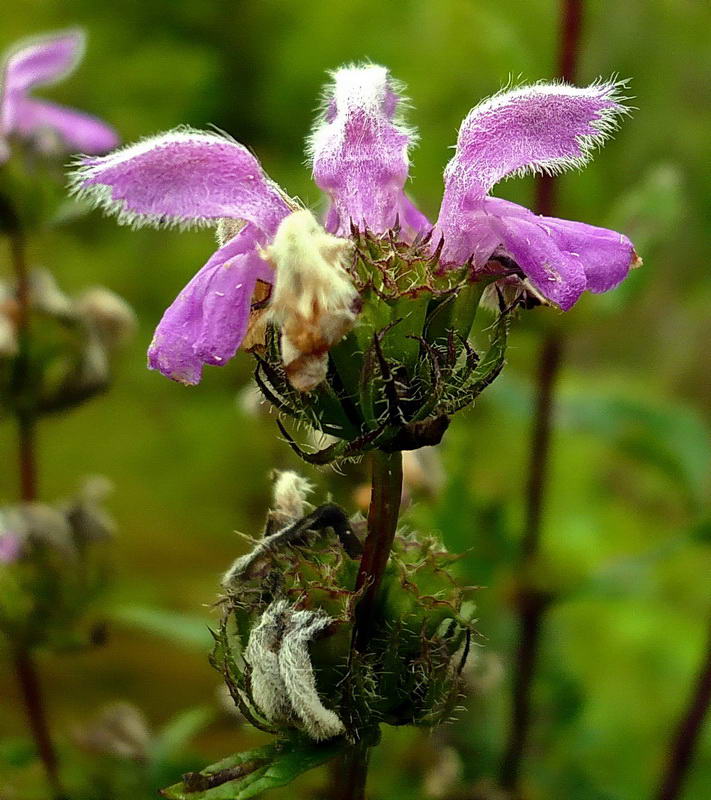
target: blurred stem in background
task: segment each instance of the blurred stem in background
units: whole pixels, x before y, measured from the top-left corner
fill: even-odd
[[[16,414],[18,433],[18,467],[20,500],[25,503],[32,503],[38,499],[35,431],[36,421],[32,403],[28,401],[30,374],[30,337],[31,293],[29,273],[26,256],[26,241],[22,225],[10,202],[4,198],[1,204],[4,218],[4,227],[8,234],[11,265],[16,281],[18,350],[13,375],[15,394],[22,399]],[[44,699],[34,657],[30,648],[19,642],[14,655],[15,671],[33,739],[40,759],[44,767],[52,797],[56,800],[61,800],[64,796],[59,775],[58,760],[48,725]]]
[[[18,395],[23,397],[28,390],[29,374],[30,322],[30,281],[25,252],[25,238],[20,226],[16,223],[10,236],[11,258],[17,286],[16,291],[18,309],[17,322],[19,350],[15,365],[14,380]],[[22,501],[31,502],[37,499],[37,475],[34,414],[28,408],[17,411],[18,435],[18,446],[19,488]]]
[[[555,402],[555,384],[561,368],[564,349],[564,337],[558,327],[553,325],[544,336],[539,355],[536,393],[537,397],[532,431],[523,539],[522,544],[518,595],[518,646],[513,674],[512,706],[506,745],[499,778],[502,788],[519,795],[521,770],[531,718],[531,693],[537,662],[543,618],[549,602],[537,586],[531,584],[531,576],[540,551],[542,522],[549,467],[549,459]],[[562,0],[557,76],[567,82],[574,82],[576,78],[584,5],[583,0]],[[556,211],[557,180],[551,175],[537,175],[534,208],[538,214],[553,216]]]
[[[709,637],[704,661],[684,712],[676,727],[669,749],[667,761],[656,796],[656,800],[675,800],[680,797],[703,727],[704,720],[711,704],[711,624],[709,624]]]

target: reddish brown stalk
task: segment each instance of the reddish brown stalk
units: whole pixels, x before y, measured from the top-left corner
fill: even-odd
[[[350,749],[338,763],[339,771],[335,777],[336,792],[330,800],[364,800],[367,777],[369,749],[366,744],[361,742]]]
[[[526,576],[540,549],[541,527],[548,473],[553,414],[555,381],[559,371],[562,353],[562,339],[554,330],[546,336],[542,345],[537,382],[538,390],[531,443],[525,526],[521,551],[521,575]],[[513,675],[513,692],[509,736],[500,773],[500,782],[503,788],[516,793],[519,788],[520,774],[531,717],[531,690],[536,669],[542,623],[547,600],[536,588],[523,585],[518,595],[519,639]]]
[[[520,571],[524,582],[539,554],[548,473],[554,406],[554,390],[562,359],[563,340],[558,330],[552,329],[546,335],[541,346],[537,382],[537,398],[532,433]],[[519,641],[513,672],[513,692],[510,725],[499,777],[501,785],[515,796],[520,796],[520,775],[531,719],[531,692],[537,663],[543,619],[547,603],[545,598],[536,588],[523,584],[519,593],[518,614]],[[583,13],[583,0],[561,0],[560,41],[557,75],[571,83],[576,78]],[[551,175],[538,175],[536,181],[534,209],[539,213],[550,217],[556,208],[557,180]]]
[[[30,729],[39,756],[44,767],[53,800],[62,800],[65,796],[59,779],[58,762],[47,724],[42,693],[36,668],[32,656],[27,649],[15,653],[15,671],[21,692]]]
[[[356,650],[364,651],[373,632],[374,608],[395,535],[398,522],[402,491],[402,456],[401,452],[387,453],[376,450],[371,456],[372,466],[372,482],[371,497],[368,516],[368,532],[356,582],[356,590],[367,587],[356,611],[356,628],[354,644]]]
[[[402,456],[401,452],[387,453],[377,450],[371,454],[372,479],[371,484],[371,497],[368,516],[368,529],[356,582],[356,590],[364,589],[364,593],[356,609],[356,621],[352,644],[352,650],[365,653],[374,631],[378,595],[392,547],[398,522],[402,491]],[[367,775],[369,747],[365,741],[361,741],[348,750],[339,764],[340,769],[332,775],[333,800],[364,800]]]
[[[711,626],[703,664],[685,710],[678,723],[673,737],[670,743],[668,757],[658,790],[654,796],[656,800],[677,800],[681,795],[703,727],[704,721],[711,705]]]
[[[583,15],[583,0],[563,0],[561,10],[560,44],[557,68],[557,76],[567,82],[574,82],[576,78],[579,56],[579,47]],[[554,175],[540,174],[536,180],[534,207],[538,213],[547,216],[552,216],[557,201],[557,182]]]
[[[18,464],[20,496],[23,501],[29,502],[35,500],[38,494],[35,437],[35,421],[32,413],[24,407],[29,375],[30,293],[29,273],[26,262],[24,237],[20,230],[14,230],[10,237],[11,256],[17,284],[17,300],[18,306],[17,319],[19,351],[15,367],[15,382],[17,394],[20,398],[20,409],[17,413],[18,429]]]
[[[9,236],[11,263],[16,278],[18,353],[15,363],[13,378],[15,394],[18,399],[19,410],[16,415],[18,427],[18,452],[19,494],[22,502],[33,502],[38,498],[35,433],[35,419],[27,401],[30,377],[30,335],[31,293],[29,273],[25,252],[25,239],[18,220],[6,202],[0,202],[0,206],[5,212],[5,226]],[[29,725],[39,757],[43,764],[52,797],[56,800],[60,800],[64,797],[59,776],[58,761],[49,730],[40,683],[33,657],[29,648],[20,646],[15,654],[15,670]]]

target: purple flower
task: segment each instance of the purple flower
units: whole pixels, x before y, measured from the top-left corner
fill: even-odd
[[[598,83],[582,88],[559,84],[538,84],[503,92],[479,104],[467,115],[460,128],[455,154],[445,169],[445,190],[433,238],[443,238],[442,261],[446,264],[459,264],[471,257],[474,267],[482,267],[498,247],[512,258],[535,287],[549,300],[568,311],[584,291],[605,292],[620,283],[637,260],[631,241],[621,234],[589,225],[537,215],[516,204],[487,196],[493,185],[504,178],[534,172],[554,173],[586,164],[593,152],[615,129],[619,115],[626,113],[615,83]]]
[[[32,141],[38,149],[53,152],[57,149],[57,139],[65,152],[103,153],[117,146],[119,140],[114,130],[103,122],[85,113],[30,96],[30,90],[57,82],[73,71],[81,60],[84,50],[84,33],[78,30],[69,30],[17,44],[4,57],[0,87],[0,163],[8,156],[7,140],[14,137]]]
[[[462,124],[454,157],[445,170],[445,191],[439,216],[434,227],[404,193],[414,132],[402,123],[403,99],[385,67],[366,65],[338,69],[324,95],[322,112],[308,143],[315,182],[330,198],[324,226],[330,234],[348,239],[353,226],[381,235],[391,230],[407,242],[430,233],[433,252],[439,250],[442,269],[470,263],[474,274],[492,269],[491,255],[507,255],[542,294],[565,310],[571,307],[585,289],[595,292],[607,291],[622,280],[637,258],[630,241],[619,233],[579,223],[538,216],[520,206],[487,195],[493,184],[506,177],[533,171],[553,172],[584,164],[614,128],[616,118],[626,111],[612,83],[597,83],[583,89],[559,84],[539,84],[498,94],[470,111]],[[267,177],[256,158],[243,146],[219,134],[180,128],[98,158],[83,158],[74,178],[74,189],[128,224],[188,227],[214,225],[231,233],[164,314],[149,351],[149,366],[180,382],[199,383],[203,364],[223,364],[235,354],[248,328],[253,293],[257,282],[279,283],[279,275],[265,259],[282,221],[301,207]]]
[[[0,530],[0,564],[8,564],[13,563],[18,560],[22,552],[22,538],[17,534],[10,530]]]

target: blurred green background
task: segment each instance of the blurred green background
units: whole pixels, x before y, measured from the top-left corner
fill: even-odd
[[[620,229],[632,237],[646,262],[616,294],[585,298],[565,317],[550,309],[528,313],[515,325],[506,373],[472,410],[456,418],[441,449],[448,482],[438,497],[421,499],[411,511],[412,524],[439,528],[451,550],[470,550],[461,568],[466,582],[481,585],[479,630],[488,638],[479,653],[474,692],[459,722],[436,736],[393,730],[373,760],[372,797],[427,797],[421,781],[445,744],[462,754],[461,791],[495,775],[506,725],[515,630],[510,588],[521,528],[536,357],[543,330],[554,320],[566,330],[566,357],[560,387],[543,547],[550,584],[565,592],[546,620],[526,774],[531,798],[634,800],[652,795],[670,737],[701,661],[711,609],[711,524],[708,505],[711,303],[707,256],[711,45],[711,6],[689,0],[629,0],[586,4],[579,82],[615,73],[630,78],[636,111],[588,169],[562,177],[558,215]],[[110,506],[119,523],[115,582],[106,613],[113,619],[107,646],[82,654],[48,658],[42,665],[54,727],[65,738],[109,700],[126,699],[141,707],[156,730],[186,709],[214,705],[220,678],[207,664],[208,630],[220,574],[245,547],[234,530],[256,533],[264,520],[272,468],[297,467],[347,506],[359,479],[357,467],[346,478],[302,466],[278,439],[273,419],[248,413],[236,397],[250,379],[251,360],[243,354],[225,369],[209,369],[199,389],[186,389],[146,370],[144,352],[162,311],[215,247],[210,233],[132,232],[94,213],[31,241],[33,263],[50,267],[69,293],[99,282],[128,298],[138,313],[141,331],[122,361],[113,391],[72,414],[45,421],[40,432],[41,492],[48,499],[70,494],[83,474],[104,473],[116,484]],[[407,84],[421,141],[413,156],[411,192],[424,211],[436,215],[443,171],[461,119],[474,104],[510,80],[549,78],[555,69],[559,8],[556,0],[398,0],[212,2],[208,0],[62,0],[5,0],[0,25],[0,47],[24,36],[77,24],[90,33],[86,60],[73,77],[43,95],[103,116],[129,141],[184,123],[222,128],[254,150],[271,176],[310,206],[322,203],[304,164],[303,148],[327,69],[362,58],[385,64]],[[238,722],[219,715],[190,742],[196,767],[258,740]],[[39,769],[0,764],[0,798],[22,800],[43,796]],[[24,721],[11,675],[0,665],[0,736],[24,737]],[[684,797],[707,799],[711,782],[711,728],[708,724]],[[0,499],[15,498],[14,431],[0,428]],[[500,184],[495,193],[524,204],[532,202],[531,180]],[[298,784],[305,798],[323,780],[316,774]]]

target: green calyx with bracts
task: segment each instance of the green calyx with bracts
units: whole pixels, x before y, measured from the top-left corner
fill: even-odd
[[[375,448],[387,451],[408,450],[439,443],[447,428],[451,415],[470,404],[497,376],[504,365],[510,312],[500,297],[498,318],[481,334],[489,340],[482,356],[468,343],[482,294],[494,279],[488,275],[473,283],[470,265],[443,273],[438,268],[438,253],[430,254],[426,240],[407,245],[390,235],[379,237],[354,230],[355,251],[348,271],[362,299],[356,327],[329,352],[328,378],[314,390],[303,394],[292,387],[281,362],[278,331],[273,325],[268,328],[265,347],[257,354],[256,382],[266,398],[284,414],[340,441],[316,453],[303,452],[280,422],[280,428],[298,454],[308,462],[319,464],[355,457]]]
[[[364,533],[362,520],[349,521],[340,508],[328,503],[286,529],[258,541],[252,553],[239,560],[225,577],[221,625],[216,633],[212,663],[222,674],[237,706],[251,723],[278,736],[301,734],[316,742],[341,737],[353,742],[375,735],[379,724],[433,726],[450,718],[460,700],[460,675],[470,649],[474,608],[451,574],[451,565],[458,558],[447,553],[435,537],[397,535],[371,620],[372,634],[364,650],[352,649],[355,608],[363,592],[355,589],[358,568],[357,551]]]

